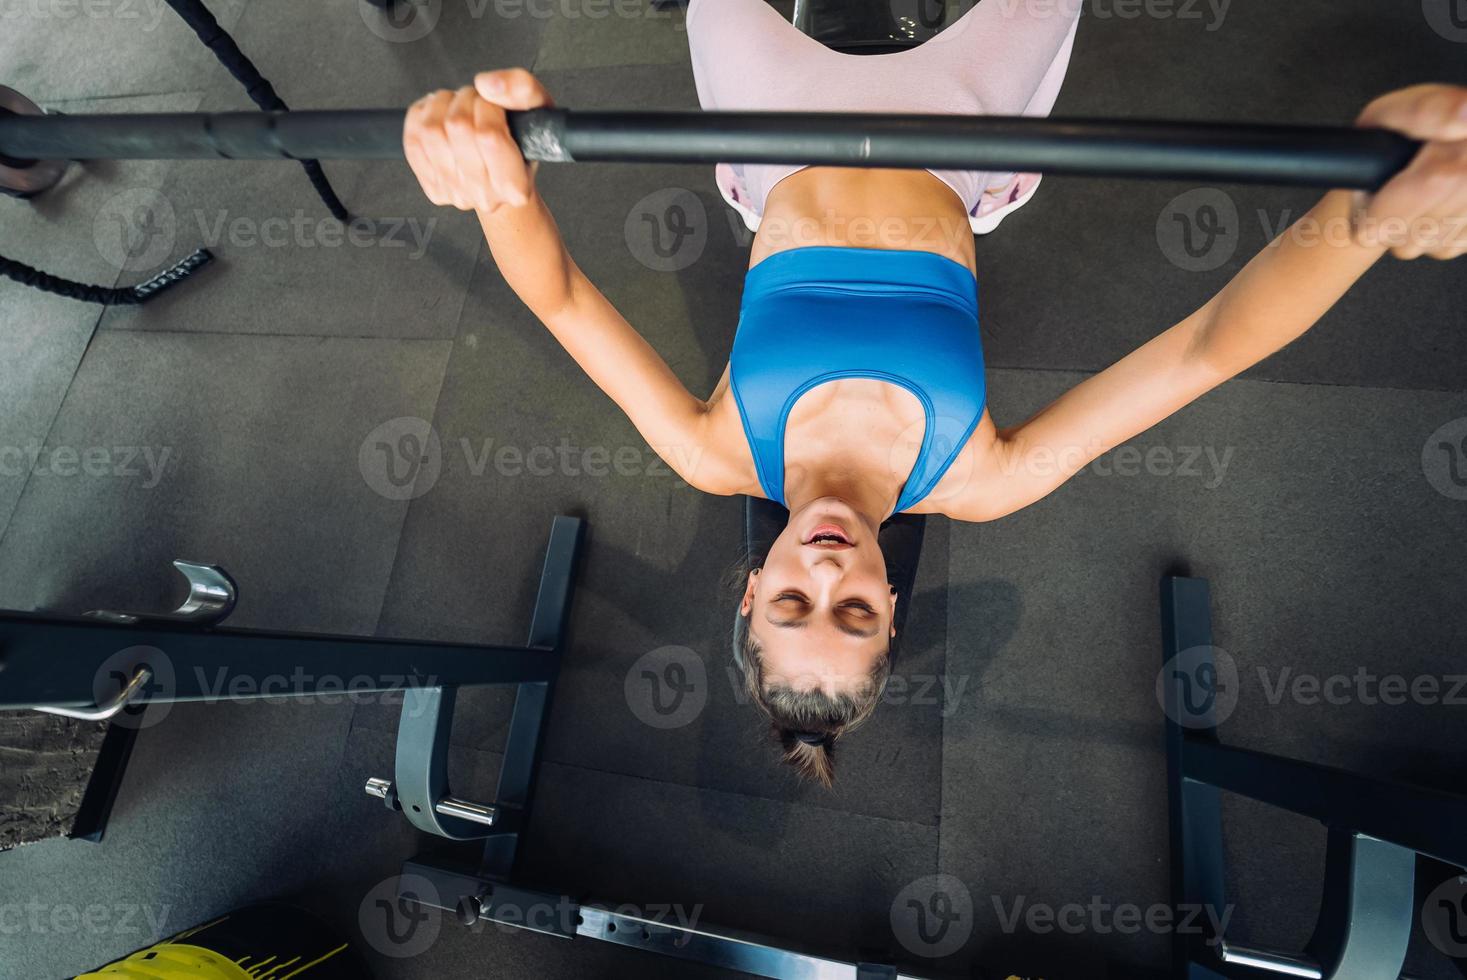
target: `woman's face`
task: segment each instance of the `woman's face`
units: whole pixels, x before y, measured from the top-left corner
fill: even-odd
[[[760,647],[766,683],[801,690],[820,689],[832,695],[848,691],[866,679],[895,634],[894,616],[897,597],[889,584],[875,528],[839,499],[821,497],[792,514],[788,525],[775,541],[761,570],[751,572],[740,611],[749,617],[749,628]]]

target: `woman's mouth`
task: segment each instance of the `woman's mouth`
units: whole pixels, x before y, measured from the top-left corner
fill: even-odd
[[[827,523],[818,526],[811,531],[802,544],[825,548],[847,548],[853,546],[853,542],[843,528],[835,524]]]

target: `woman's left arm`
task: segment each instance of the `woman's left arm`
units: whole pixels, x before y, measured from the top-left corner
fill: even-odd
[[[1352,191],[1334,191],[1256,257],[1207,305],[1109,368],[1082,382],[1022,425],[1000,431],[995,455],[983,472],[997,478],[973,480],[942,510],[958,520],[989,520],[1013,512],[1047,495],[1094,459],[1154,425],[1227,380],[1279,350],[1306,332],[1388,251],[1406,260],[1428,255],[1443,260],[1467,254],[1467,88],[1440,85],[1410,88],[1375,101],[1363,114],[1359,124],[1394,129],[1429,142],[1408,167],[1362,207]]]

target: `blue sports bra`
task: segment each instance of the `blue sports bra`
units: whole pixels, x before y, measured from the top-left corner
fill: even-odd
[[[935,253],[820,246],[778,252],[748,271],[730,363],[730,383],[765,495],[784,505],[784,435],[790,412],[801,395],[826,382],[849,378],[874,379],[899,385],[918,398],[925,412],[925,430],[919,455],[895,508],[898,513],[915,506],[931,492],[965,445],[984,413],[986,390],[974,274],[962,264]]]

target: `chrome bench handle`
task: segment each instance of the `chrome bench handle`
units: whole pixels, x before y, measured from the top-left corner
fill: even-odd
[[[51,706],[36,706],[35,711],[83,721],[108,721],[123,710],[137,696],[152,677],[151,669],[144,666],[139,668],[133,676],[122,689],[105,703],[92,708],[74,708]]]
[[[173,622],[206,627],[216,625],[232,612],[237,602],[238,590],[233,580],[222,567],[183,560],[174,560],[172,565],[186,580],[189,592],[182,604],[173,612],[158,614],[104,610],[95,610],[84,614],[89,617],[120,625],[137,625],[141,623]]]

